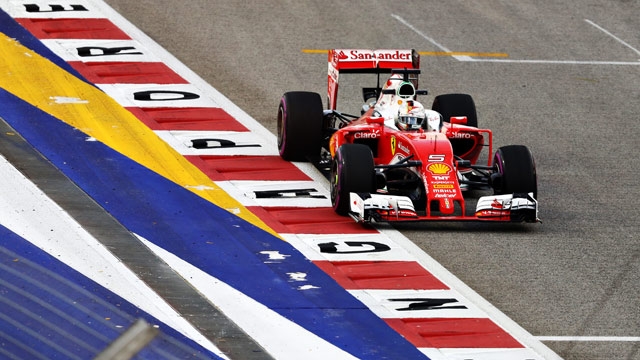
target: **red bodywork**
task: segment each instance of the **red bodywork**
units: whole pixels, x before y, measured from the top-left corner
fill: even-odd
[[[458,170],[464,173],[465,169],[458,168],[454,155],[451,139],[458,139],[473,143],[473,145],[465,144],[470,150],[459,156],[475,165],[486,142],[488,142],[489,153],[492,153],[491,144],[492,134],[490,130],[474,128],[462,125],[446,123],[441,132],[426,132],[422,131],[408,132],[399,131],[384,125],[384,119],[377,117],[372,117],[372,109],[360,118],[334,133],[330,141],[330,151],[333,156],[339,147],[346,143],[362,143],[367,145],[372,149],[375,165],[386,165],[394,163],[412,155],[412,160],[419,160],[423,165],[410,168],[421,178],[426,190],[426,216],[420,216],[412,220],[466,220],[479,220],[476,216],[453,215],[455,211],[460,214],[466,214],[466,210],[462,190],[458,181]],[[391,220],[397,216],[389,214]],[[433,212],[434,207],[439,210]]]

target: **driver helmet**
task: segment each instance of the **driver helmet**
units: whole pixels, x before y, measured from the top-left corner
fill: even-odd
[[[408,100],[399,108],[397,116],[395,120],[395,124],[398,129],[404,131],[417,130],[421,128],[424,121],[425,121],[426,115],[424,107],[418,102],[414,100]]]

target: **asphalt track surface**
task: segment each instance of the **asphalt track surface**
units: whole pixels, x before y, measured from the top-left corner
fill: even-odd
[[[544,1],[426,1],[382,2],[363,1],[257,2],[247,6],[234,1],[140,1],[107,0],[110,5],[273,133],[278,100],[284,91],[305,90],[326,93],[326,48],[414,48],[422,53],[422,85],[435,94],[458,92],[470,93],[476,101],[480,126],[493,129],[495,145],[524,144],[532,150],[537,162],[541,224],[505,225],[435,223],[396,226],[400,231],[478,293],[565,359],[640,359],[640,251],[638,198],[640,194],[638,145],[640,102],[640,6],[637,1],[594,1],[566,2]],[[343,110],[357,113],[360,99],[353,95],[354,101],[345,103]]]

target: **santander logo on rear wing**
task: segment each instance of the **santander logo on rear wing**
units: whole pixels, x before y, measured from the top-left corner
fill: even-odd
[[[357,49],[331,49],[328,54],[328,88],[329,108],[335,110],[337,101],[337,97],[339,77],[339,73],[370,73],[374,74],[389,73],[391,69],[420,69],[420,55],[413,49],[399,49],[379,50]]]
[[[329,65],[333,67],[335,71],[344,72],[350,70],[374,70],[381,69],[404,68],[415,69],[419,68],[419,55],[414,49],[394,50],[378,50],[356,49],[335,49],[329,51],[329,58],[328,56]],[[378,71],[371,71],[374,73]]]

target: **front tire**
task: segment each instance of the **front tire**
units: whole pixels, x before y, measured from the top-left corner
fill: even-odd
[[[344,144],[337,151],[332,163],[330,176],[331,188],[331,199],[333,208],[339,215],[348,215],[350,208],[350,193],[371,193],[375,192],[375,174],[373,154],[368,146],[360,144]]]
[[[277,141],[280,156],[285,160],[290,161],[307,161],[319,157],[321,148],[323,119],[323,109],[322,100],[319,94],[310,92],[298,91],[300,92],[288,92],[284,94],[279,104],[277,120]]]
[[[533,197],[537,199],[537,178],[535,162],[530,150],[526,146],[520,145],[510,145],[498,149],[495,154],[493,164],[496,171],[492,176],[492,183],[495,194],[534,193]]]

